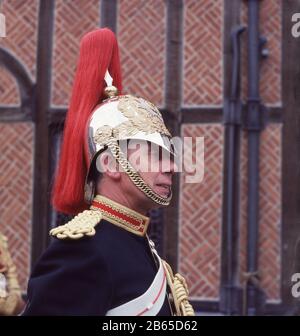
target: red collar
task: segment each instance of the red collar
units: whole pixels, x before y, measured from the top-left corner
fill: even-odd
[[[140,236],[144,236],[146,233],[150,218],[144,216],[137,212],[126,207],[103,196],[97,195],[92,202],[91,209],[100,210],[104,219],[128,231]]]

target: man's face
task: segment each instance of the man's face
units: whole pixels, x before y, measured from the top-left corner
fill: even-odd
[[[171,195],[172,181],[172,177],[177,168],[172,156],[169,152],[154,144],[143,140],[124,141],[119,143],[121,150],[135,171],[137,171],[147,185],[155,192],[163,198],[167,198]],[[116,200],[140,211],[146,211],[160,206],[148,197],[140,190],[136,187],[129,177],[116,162],[112,155],[104,152],[99,157],[97,165],[99,171],[103,173],[103,177],[99,182],[97,189],[98,194],[105,193],[108,197],[112,197]],[[101,190],[103,188],[106,190]]]
[[[132,166],[140,175],[144,181],[149,187],[163,198],[167,198],[171,193],[172,183],[172,179],[175,169],[175,164],[172,156],[168,151],[157,145],[146,141],[131,140],[128,144],[127,149],[127,156]],[[129,191],[129,190],[138,197],[142,199],[146,202],[150,201],[153,208],[153,202],[134,185],[126,173],[122,173],[122,184],[125,189]]]

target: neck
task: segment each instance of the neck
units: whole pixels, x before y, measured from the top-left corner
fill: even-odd
[[[128,231],[140,236],[144,236],[146,234],[149,223],[149,218],[113,200],[102,195],[97,195],[94,199],[90,208],[92,210],[100,211],[102,218]]]
[[[130,193],[122,193],[119,189],[115,190],[115,188],[111,185],[106,187],[106,183],[103,183],[100,188],[97,188],[97,194],[105,197],[111,199],[111,200],[120,204],[139,213],[143,215],[147,215],[148,211],[153,207],[153,204],[149,204],[149,200],[141,200],[137,199],[137,197],[134,198]],[[144,195],[141,195],[142,199]]]

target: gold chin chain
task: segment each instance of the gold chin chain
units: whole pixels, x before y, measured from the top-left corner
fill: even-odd
[[[137,188],[141,190],[145,195],[156,203],[165,206],[169,205],[172,197],[172,191],[169,197],[165,198],[162,197],[151,189],[144,181],[138,173],[134,169],[131,165],[129,161],[125,158],[124,154],[115,140],[111,139],[107,144],[112,153],[114,157],[129,177]]]

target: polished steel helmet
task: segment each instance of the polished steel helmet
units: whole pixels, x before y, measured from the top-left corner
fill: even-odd
[[[87,126],[87,133],[89,158],[91,163],[86,182],[85,195],[86,201],[89,202],[94,195],[95,185],[94,179],[92,178],[91,167],[95,167],[95,162],[99,154],[107,148],[109,149],[115,159],[133,182],[144,194],[155,202],[161,205],[169,205],[172,195],[165,198],[153,191],[145,182],[140,175],[132,166],[120,148],[120,141],[132,139],[148,141],[159,146],[173,154],[171,140],[171,135],[166,127],[161,114],[157,107],[150,102],[142,98],[129,95],[117,95],[117,89],[111,85],[112,79],[107,71],[105,78],[108,85],[105,90],[106,94],[108,98],[98,105],[92,113]]]

